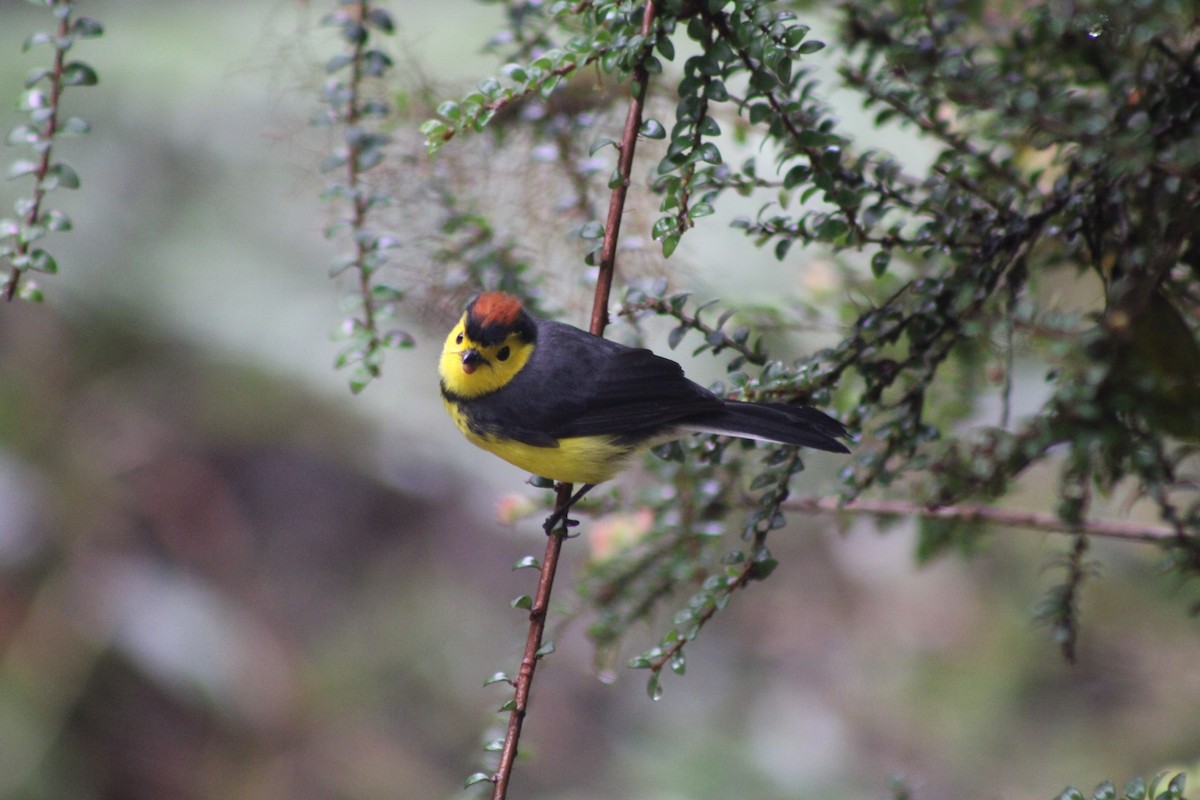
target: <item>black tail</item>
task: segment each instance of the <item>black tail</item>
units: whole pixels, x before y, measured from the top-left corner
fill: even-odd
[[[839,422],[813,407],[780,403],[751,403],[736,401],[726,401],[721,411],[688,418],[682,426],[690,430],[763,440],[808,447],[826,451],[844,453],[851,452],[838,439],[848,436],[847,429]]]

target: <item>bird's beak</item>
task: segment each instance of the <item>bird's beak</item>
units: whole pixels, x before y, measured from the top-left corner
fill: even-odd
[[[464,373],[471,374],[481,364],[486,361],[477,349],[473,348],[469,348],[462,353],[462,365]]]

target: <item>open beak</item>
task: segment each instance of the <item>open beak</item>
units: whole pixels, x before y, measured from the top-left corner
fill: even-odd
[[[462,353],[462,365],[464,373],[469,374],[473,373],[481,364],[486,363],[486,361],[479,351],[473,348],[469,348]]]

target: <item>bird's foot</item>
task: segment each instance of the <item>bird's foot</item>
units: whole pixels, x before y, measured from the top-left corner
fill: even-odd
[[[556,528],[561,524],[563,527],[568,529],[577,527],[580,524],[578,520],[572,519],[568,517],[569,507],[553,512],[545,521],[543,525],[544,532],[548,535],[553,534]],[[571,535],[567,538],[574,538]]]
[[[592,489],[595,484],[584,484],[576,493],[571,496],[561,508],[556,508],[544,523],[543,528],[546,534],[551,535],[561,525],[566,530],[579,526],[579,520],[569,519],[569,513],[574,504],[578,501]],[[569,533],[567,538],[573,538]]]

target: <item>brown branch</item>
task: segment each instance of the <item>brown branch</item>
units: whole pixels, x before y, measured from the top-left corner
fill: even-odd
[[[494,778],[493,800],[503,800],[507,795],[508,787],[517,753],[519,738],[528,706],[529,696],[542,642],[549,603],[559,557],[568,530],[565,523],[548,536],[545,555],[541,563],[538,584],[530,611],[530,624],[524,653],[515,683],[514,707],[511,711],[497,769]],[[556,509],[563,507],[571,496],[571,484],[559,484],[557,488]]]
[[[1048,532],[1091,536],[1152,543],[1165,543],[1178,539],[1179,535],[1175,529],[1164,526],[1111,520],[1086,520],[1080,523],[1066,522],[1055,515],[974,504],[933,507],[902,501],[876,500],[855,500],[842,504],[838,498],[827,497],[823,498],[810,497],[789,501],[784,509],[814,514],[859,514],[881,516],[903,516],[933,519],[947,519],[965,522],[986,522],[1004,526]]]
[[[540,566],[538,585],[530,611],[530,621],[525,650],[515,684],[514,701],[494,777],[493,800],[505,800],[518,750],[518,744],[528,705],[534,674],[541,650],[551,592],[562,547],[569,530],[566,513],[573,493],[573,484],[558,483],[554,515],[561,515],[561,524],[549,532],[545,556]],[[590,329],[593,334],[602,335],[608,321],[607,309],[614,273],[620,224],[631,179],[634,154],[649,77],[642,61],[633,70],[633,91],[620,145],[618,164],[620,179],[612,191],[601,256]],[[642,21],[642,34],[648,41],[655,15],[654,0],[647,0]]]
[[[642,114],[649,75],[640,61],[633,73],[634,92],[629,107],[620,145],[618,161],[619,182],[612,191],[599,264],[599,273],[591,318],[590,331],[596,335],[602,335],[608,321],[608,303],[614,274],[618,237],[627,194],[631,179],[632,167],[638,132],[641,126]],[[643,16],[641,34],[648,39],[653,25],[655,9],[653,0],[647,0]]]

